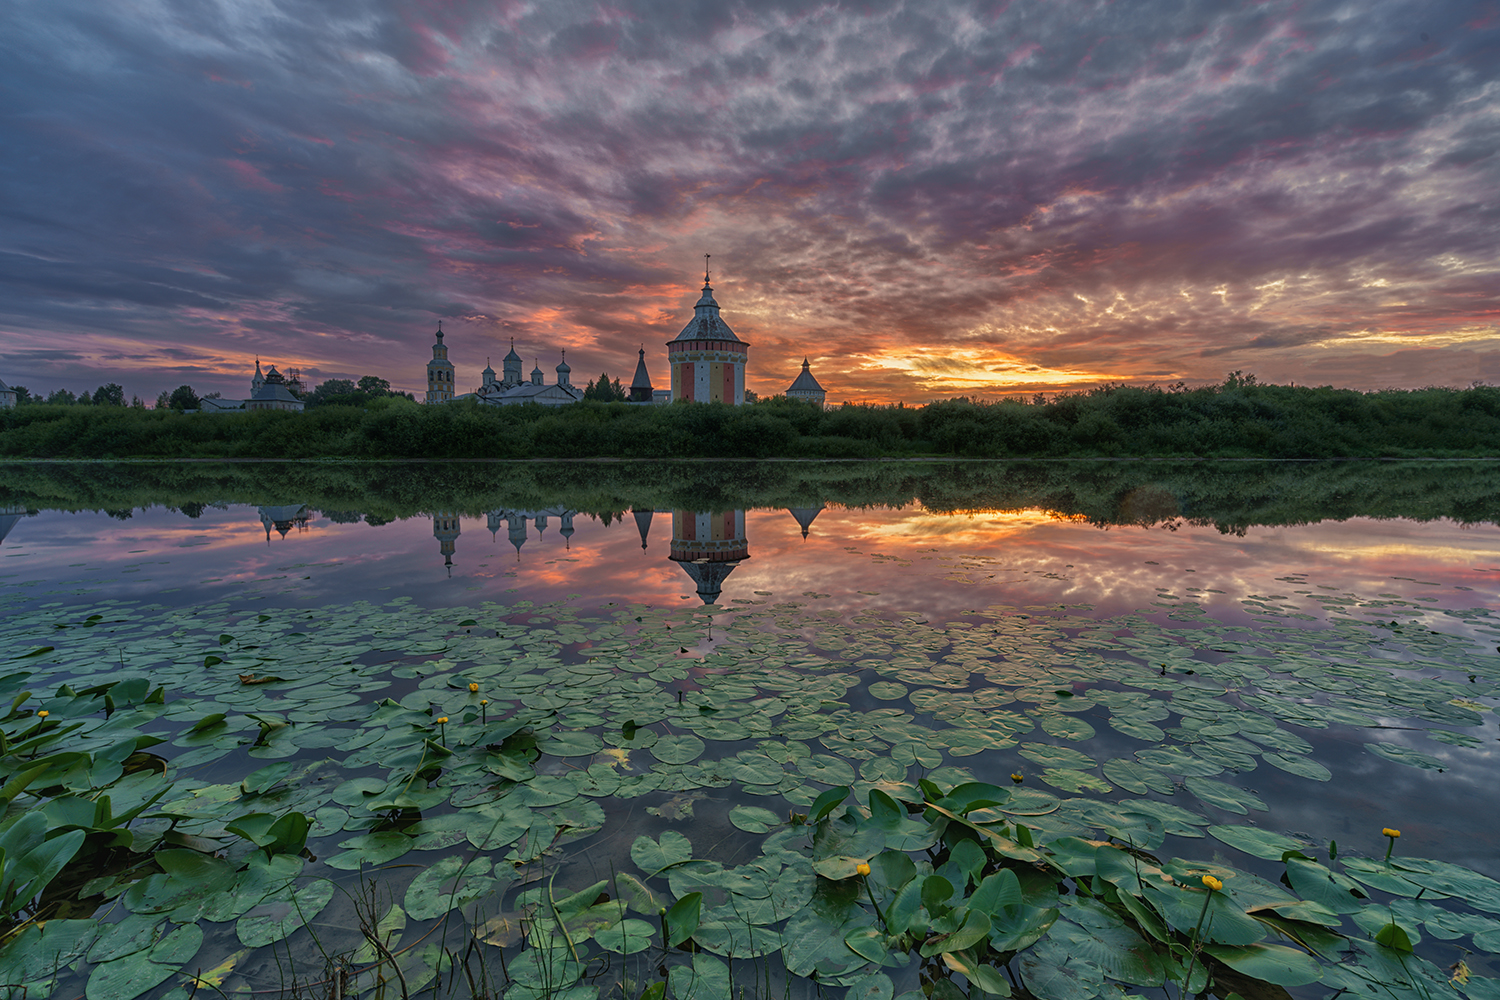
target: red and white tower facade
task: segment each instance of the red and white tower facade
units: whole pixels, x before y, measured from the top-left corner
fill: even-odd
[[[706,604],[717,603],[724,581],[739,563],[749,558],[744,511],[700,512],[677,510],[672,513],[673,530],[669,559],[680,564],[694,581],[700,599]]]
[[[749,344],[737,337],[720,316],[720,307],[713,296],[707,267],[702,294],[694,309],[694,316],[680,334],[667,344],[673,402],[682,400],[742,405],[745,397],[745,372]]]

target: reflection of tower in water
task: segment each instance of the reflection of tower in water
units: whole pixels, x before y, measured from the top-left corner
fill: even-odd
[[[799,524],[804,541],[808,538],[811,525],[819,513],[826,508],[821,502],[817,507],[787,508],[788,511]]]
[[[266,542],[270,543],[272,529],[276,530],[283,539],[295,527],[299,532],[306,531],[308,523],[313,514],[306,505],[293,504],[289,505],[261,506],[257,509],[265,532]]]
[[[27,516],[26,509],[19,507],[0,508],[0,543],[4,540],[21,518]]]
[[[440,541],[440,552],[443,556],[449,577],[451,577],[452,565],[452,558],[456,550],[456,540],[461,532],[460,518],[457,512],[440,512],[433,514],[434,537]]]
[[[696,584],[697,593],[705,604],[717,603],[723,583],[739,562],[749,558],[744,511],[734,510],[715,513],[682,511],[672,512],[673,530],[669,560],[679,563]]]

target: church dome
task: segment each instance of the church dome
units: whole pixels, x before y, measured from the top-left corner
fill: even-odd
[[[676,341],[699,340],[706,339],[741,342],[720,316],[720,306],[714,298],[711,286],[706,279],[701,296],[694,308],[694,316],[675,339]]]

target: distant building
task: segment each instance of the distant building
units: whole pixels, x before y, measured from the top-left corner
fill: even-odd
[[[430,403],[446,402],[455,398],[454,379],[454,367],[448,359],[448,349],[443,340],[443,336],[440,322],[432,349],[432,359],[426,364],[427,386],[425,402]]]
[[[494,371],[487,367],[485,371],[487,382],[478,391],[463,398],[471,398],[488,405],[516,405],[528,403],[550,406],[559,406],[577,402],[583,398],[583,392],[571,384],[571,368],[567,365],[563,351],[563,359],[556,368],[556,383],[544,384],[544,374],[538,364],[531,373],[530,381],[511,385],[493,380]],[[516,357],[516,369],[519,376],[519,357]]]
[[[804,358],[801,372],[785,392],[787,398],[814,403],[820,407],[825,406],[826,392],[811,373],[808,359]]]
[[[745,396],[745,369],[748,359],[748,343],[738,338],[720,316],[720,306],[714,299],[707,269],[702,294],[694,308],[694,315],[679,335],[667,344],[672,401],[723,402],[732,405],[743,405]]]
[[[639,349],[639,358],[628,394],[627,401],[633,403],[653,403],[657,402],[655,391],[652,386],[644,355],[644,346]]]
[[[260,384],[254,387],[250,398],[244,401],[244,409],[254,411],[273,410],[299,412],[304,411],[304,403],[290,389],[287,379],[273,366],[262,377],[258,360],[256,377]]]
[[[300,380],[293,381],[284,376],[273,365],[268,372],[263,373],[257,357],[255,371],[250,382],[251,393],[248,399],[229,399],[214,397],[201,399],[197,412],[222,414],[229,413],[241,413],[253,410],[272,410],[302,412],[305,407],[304,403],[292,390],[300,385]]]
[[[17,406],[17,394],[15,390],[11,388],[2,380],[0,380],[0,408],[11,408]]]

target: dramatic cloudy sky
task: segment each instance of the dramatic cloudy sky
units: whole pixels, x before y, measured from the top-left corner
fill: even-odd
[[[0,378],[38,390],[119,382],[143,397],[182,383],[241,396],[255,355],[314,381],[372,373],[416,390],[440,319],[464,389],[510,344],[550,373],[564,347],[578,382],[605,369],[628,380],[642,342],[658,386],[667,384],[663,345],[688,321],[708,252],[724,317],[751,346],[750,388],[782,390],[806,354],[834,400],[896,401],[1065,389],[1103,382],[1217,381],[1236,368],[1269,380],[1370,388],[1500,381],[1500,85],[1500,2],[1402,0],[1047,0],[729,0],[11,0],[0,8]]]

